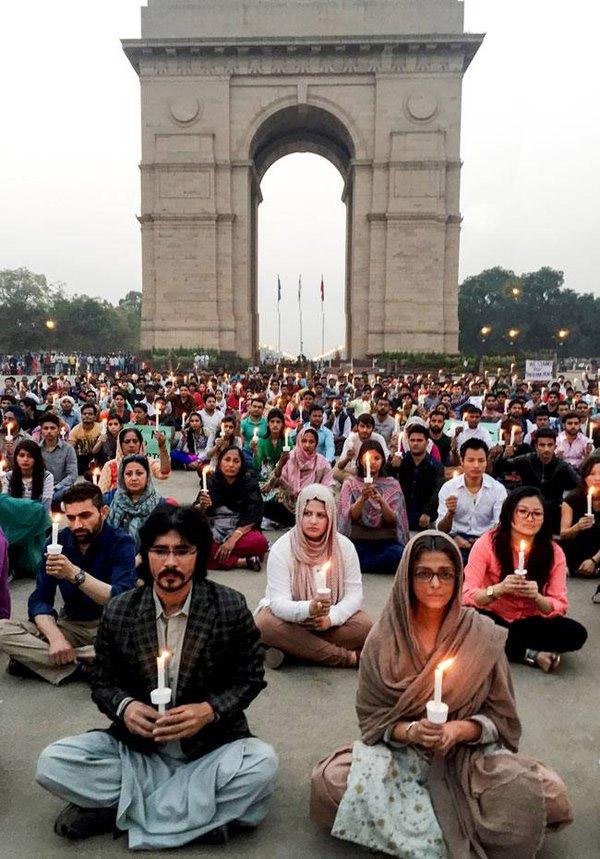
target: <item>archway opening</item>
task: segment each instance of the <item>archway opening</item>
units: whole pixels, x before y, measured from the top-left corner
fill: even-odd
[[[286,357],[300,355],[302,337],[304,355],[312,359],[324,356],[327,361],[345,348],[346,334],[346,206],[342,199],[344,183],[339,171],[325,158],[309,153],[297,153],[283,157],[268,169],[261,184],[262,201],[258,214],[258,292],[259,340],[262,354],[282,351]],[[321,300],[321,277],[324,285],[324,301]],[[281,285],[281,298],[278,302],[278,278]]]
[[[255,325],[254,342],[274,347],[270,351],[279,351],[297,357],[303,346],[303,354],[308,357],[351,353],[349,288],[351,272],[352,163],[356,153],[352,137],[340,119],[328,111],[306,104],[281,109],[268,118],[255,133],[250,149],[254,170],[252,194],[252,269]],[[323,276],[325,302],[321,302],[321,280]],[[302,282],[301,307],[298,298],[300,277]],[[281,300],[278,304],[278,276],[281,283]],[[300,329],[300,311],[302,315],[302,333]]]

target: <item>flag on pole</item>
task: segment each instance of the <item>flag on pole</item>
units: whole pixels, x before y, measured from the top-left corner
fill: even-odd
[[[281,301],[281,291],[282,293],[281,286],[280,278],[278,275],[277,284],[277,300],[279,304]]]
[[[301,299],[301,294],[302,286],[301,279],[301,275],[299,276],[298,289],[298,300],[300,303]]]
[[[322,275],[320,289],[321,298],[321,302],[323,303],[325,294],[324,289],[324,280]]]

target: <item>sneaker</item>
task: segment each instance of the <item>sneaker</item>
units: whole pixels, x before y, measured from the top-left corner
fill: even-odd
[[[273,670],[280,668],[285,659],[285,655],[284,652],[277,648],[273,647],[269,647],[266,651],[264,660],[266,665]]]
[[[117,807],[101,808],[85,808],[69,803],[56,818],[54,829],[56,834],[71,840],[81,840],[96,835],[112,833],[116,828]]]

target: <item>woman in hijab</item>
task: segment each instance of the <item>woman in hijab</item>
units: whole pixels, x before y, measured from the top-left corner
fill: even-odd
[[[362,444],[357,461],[357,476],[348,478],[344,481],[339,501],[339,531],[351,539],[358,553],[362,573],[384,573],[393,574],[396,570],[409,536],[408,521],[403,493],[397,480],[387,476],[383,449],[378,441],[368,440]],[[369,462],[370,479],[367,475],[367,457]]]
[[[238,566],[260,572],[262,559],[269,549],[268,543],[260,530],[263,514],[263,501],[256,477],[248,470],[241,450],[232,447],[226,449],[219,455],[215,472],[207,476],[207,492],[200,491],[195,502],[206,514],[214,537],[207,568],[228,570]]]
[[[119,468],[123,457],[129,455],[141,455],[146,456],[145,447],[142,434],[137,427],[125,427],[118,435],[115,458],[106,462],[101,472],[98,484],[104,495],[117,488],[118,482]],[[165,445],[159,445],[160,456],[158,460],[154,459],[149,460],[149,465],[153,478],[163,480],[168,478],[171,473],[170,459]],[[164,434],[159,433],[157,437],[161,435],[164,440]]]
[[[295,511],[297,499],[300,491],[308,485],[317,484],[332,488],[334,484],[332,468],[328,461],[321,455],[317,453],[318,439],[318,432],[309,426],[297,432],[296,445],[289,455],[276,484],[280,489],[279,500],[290,513]]]
[[[356,552],[350,540],[337,532],[337,517],[333,492],[328,488],[315,484],[303,489],[298,496],[295,527],[278,540],[270,550],[267,568],[267,586],[265,595],[258,607],[255,620],[264,644],[268,647],[266,661],[271,668],[278,668],[288,654],[295,658],[325,666],[354,668],[358,666],[359,656],[372,623],[368,616],[361,610],[363,597],[360,568]],[[318,590],[324,586],[330,593],[319,594]]]
[[[506,631],[471,609],[460,606],[463,576],[461,554],[450,536],[429,530],[413,538],[407,546],[383,614],[370,633],[361,657],[357,706],[361,738],[352,749],[340,750],[317,765],[313,772],[311,814],[317,822],[331,826],[334,836],[395,856],[434,859],[445,857],[532,857],[539,851],[547,828],[557,828],[572,822],[572,811],[561,778],[538,761],[517,753],[521,731],[505,652]],[[442,699],[449,709],[446,723],[437,725],[426,718],[428,702],[433,698],[435,669],[448,658],[453,660],[443,678]]]
[[[121,462],[119,470],[119,484],[111,503],[107,521],[110,526],[124,530],[136,541],[136,550],[139,546],[138,531],[158,505],[167,503],[158,493],[153,485],[149,464],[146,456],[138,454],[124,457]]]

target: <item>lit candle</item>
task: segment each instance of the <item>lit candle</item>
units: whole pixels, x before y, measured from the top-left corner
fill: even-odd
[[[595,491],[595,487],[590,487],[587,497],[587,516],[593,516],[593,498]]]
[[[518,575],[526,576],[527,572],[525,568],[525,552],[527,545],[525,540],[521,540],[520,543],[518,557],[518,569],[514,572]]]
[[[365,476],[364,481],[367,485],[373,483],[373,479],[371,475],[371,465],[370,458],[371,460],[370,451],[367,451],[364,458],[365,464]]]
[[[101,472],[99,468],[94,468],[92,477],[94,485],[98,486],[100,474]]]
[[[6,441],[8,442],[12,442],[13,438],[12,431],[12,423],[10,420],[8,423],[7,421],[7,426]]]
[[[209,469],[210,471],[210,466],[205,466],[202,472],[202,478],[203,490],[206,494],[208,491],[207,480]]]
[[[158,405],[156,406],[155,415],[155,424],[156,430],[159,430],[160,414],[160,406]]]
[[[517,430],[517,429],[516,425],[513,425],[511,429],[510,438],[510,446],[514,446],[515,442],[515,437]]]
[[[460,474],[459,470],[454,470],[453,473],[453,477],[454,479],[458,478]]]
[[[441,662],[435,670],[434,677],[434,694],[433,703],[436,705],[442,705],[442,695],[443,673],[453,664],[454,660],[451,658]]]
[[[400,436],[401,428],[400,420],[397,414],[395,417],[395,431],[398,436]],[[398,447],[400,443],[400,440],[398,437]]]
[[[253,434],[253,441],[256,442],[257,442],[258,438],[259,428],[257,425],[254,429]]]
[[[327,574],[331,565],[331,562],[327,562],[322,566],[317,566],[314,571],[315,587],[317,594],[324,597],[326,596],[330,596],[331,590],[327,585]]]
[[[290,441],[290,436],[292,431],[291,428],[286,428],[284,436],[285,438],[283,450],[284,452],[288,452],[291,450]]]
[[[151,700],[153,704],[158,705],[158,710],[159,714],[164,714],[166,710],[166,705],[171,701],[171,690],[166,683],[166,662],[169,656],[169,652],[165,651],[157,658],[157,669],[158,683],[157,688],[151,691]]]
[[[588,436],[590,441],[593,441],[593,431],[594,433],[593,427],[593,423],[591,417],[588,420]]]
[[[59,518],[59,515],[53,517],[52,524],[52,536],[51,541],[52,545],[58,545]]]
[[[185,426],[187,415],[187,413],[184,412],[182,415],[182,430]]]

